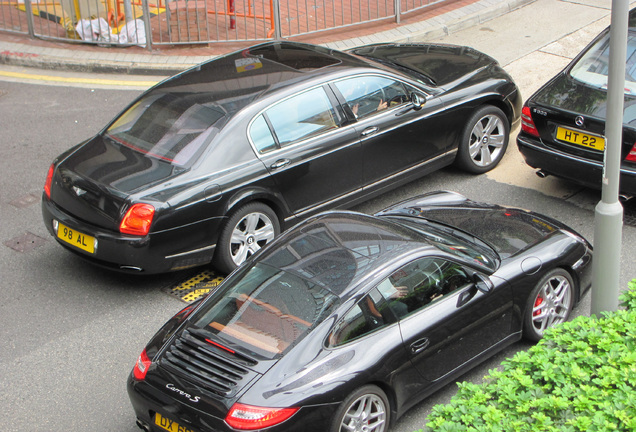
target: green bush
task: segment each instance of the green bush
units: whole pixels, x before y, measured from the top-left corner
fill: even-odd
[[[501,370],[490,370],[481,385],[464,382],[458,384],[458,391],[448,404],[435,406],[428,418],[425,430],[440,432],[533,431],[636,431],[636,278],[629,285],[629,290],[620,296],[621,305],[628,309],[605,314],[600,318],[582,316],[549,330],[538,344],[502,363]]]

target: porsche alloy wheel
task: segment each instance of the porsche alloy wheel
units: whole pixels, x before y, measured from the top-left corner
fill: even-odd
[[[241,207],[230,217],[221,233],[217,247],[216,266],[219,270],[229,273],[244,262],[251,256],[272,240],[279,234],[280,230],[279,222],[273,210],[262,203],[254,202]]]
[[[361,388],[352,394],[342,403],[334,420],[332,432],[386,432],[388,429],[389,417],[389,403],[383,391],[377,387],[369,385]]]
[[[489,171],[497,165],[503,157],[508,145],[510,128],[507,118],[499,108],[492,106],[485,106],[478,109],[468,121],[461,141],[458,150],[457,162],[460,167],[469,172],[478,174]]]
[[[542,338],[545,331],[549,328],[566,321],[569,316],[573,306],[575,293],[572,279],[566,270],[559,269],[555,269],[542,278],[533,291],[529,299],[525,320],[524,333],[527,338],[536,341]]]

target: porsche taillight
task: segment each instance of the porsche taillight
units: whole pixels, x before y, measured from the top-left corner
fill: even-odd
[[[530,108],[525,104],[522,109],[521,120],[521,127],[523,131],[531,135],[538,137],[540,136],[532,117]]]
[[[236,403],[231,408],[225,419],[228,425],[235,429],[244,430],[255,430],[267,428],[281,423],[288,419],[299,410],[296,408],[271,408],[259,407]]]
[[[626,157],[625,160],[631,162],[635,162],[636,164],[636,142]]]
[[[44,186],[44,192],[47,198],[50,199],[51,195],[51,187],[54,173],[55,169],[55,163],[51,164],[49,168]]]
[[[123,234],[139,235],[143,236],[148,234],[155,212],[155,208],[149,204],[136,203],[127,211],[120,224],[120,232]]]
[[[133,369],[133,375],[136,380],[141,381],[145,379],[146,375],[151,364],[151,362],[147,354],[145,348],[138,358],[136,363]]]

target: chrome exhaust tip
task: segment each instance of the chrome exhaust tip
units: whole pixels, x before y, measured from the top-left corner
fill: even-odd
[[[537,170],[539,171],[536,171],[536,175],[541,178],[546,178],[549,174],[541,170]]]
[[[130,270],[139,272],[143,272],[143,269],[139,267],[133,266],[121,265],[120,268],[122,270]]]
[[[136,424],[138,427],[146,432],[151,432],[150,430],[150,426],[146,423],[140,420],[141,419],[136,419]]]

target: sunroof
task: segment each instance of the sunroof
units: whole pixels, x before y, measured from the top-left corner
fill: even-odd
[[[250,54],[256,56],[278,63],[297,70],[304,71],[313,70],[322,68],[340,63],[340,60],[325,52],[294,44],[280,43],[272,43],[274,44],[261,45],[250,49]]]

